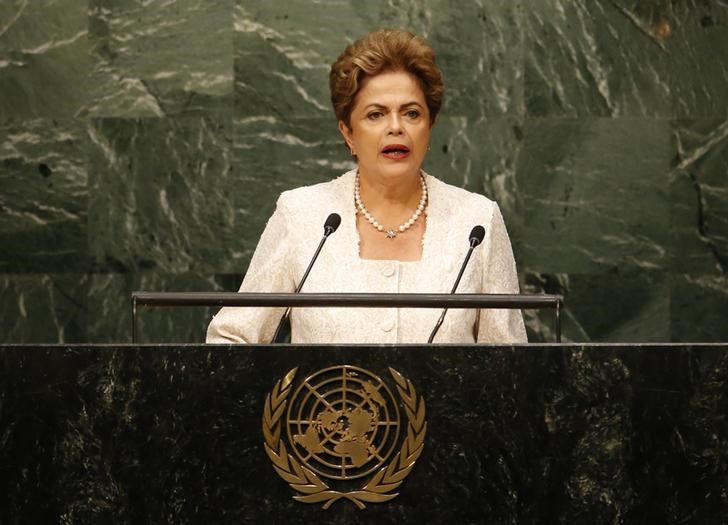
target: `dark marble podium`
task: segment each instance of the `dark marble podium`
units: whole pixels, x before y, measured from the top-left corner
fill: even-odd
[[[728,519],[728,344],[714,345],[581,345],[390,347],[329,347],[125,346],[0,346],[0,523],[590,523],[725,523]],[[297,366],[302,374],[341,364],[357,365],[385,377],[390,366],[409,378],[427,404],[427,434],[424,451],[392,501],[358,509],[348,501],[337,501],[327,510],[292,500],[293,491],[275,472],[263,448],[261,424],[265,396],[288,370]]]

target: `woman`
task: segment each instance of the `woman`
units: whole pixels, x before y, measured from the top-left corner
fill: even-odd
[[[486,234],[482,245],[476,249],[458,288],[458,293],[518,293],[516,269],[508,236],[498,206],[485,197],[448,185],[420,170],[428,149],[431,131],[442,103],[444,88],[433,50],[423,39],[402,30],[381,30],[369,34],[347,47],[330,69],[331,96],[340,131],[358,167],[330,182],[283,192],[261,238],[239,291],[244,292],[294,292],[319,241],[326,216],[335,211],[342,217],[340,228],[328,239],[301,292],[449,293],[469,246],[467,237],[474,225],[483,224]],[[425,343],[440,314],[440,309],[304,308],[291,310],[292,343]],[[522,318],[519,310],[450,310],[434,342],[460,343],[485,342],[506,343],[527,341]],[[284,309],[260,308],[222,308],[209,325],[206,342],[269,342]]]

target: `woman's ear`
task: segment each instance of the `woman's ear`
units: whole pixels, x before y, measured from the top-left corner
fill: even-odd
[[[348,148],[353,151],[353,140],[351,131],[344,121],[340,120],[338,123],[338,128],[344,139]]]

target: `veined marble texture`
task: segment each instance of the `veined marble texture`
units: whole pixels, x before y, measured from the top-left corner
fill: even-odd
[[[89,249],[99,272],[154,269],[174,273],[202,270],[214,273],[233,264],[230,254],[237,231],[246,226],[235,219],[240,212],[232,207],[230,197],[235,190],[230,153],[230,124],[208,118],[185,117],[165,119],[113,119],[91,120],[88,129],[90,143],[89,166]]]
[[[704,339],[713,337],[728,340],[728,326],[725,322],[725,314],[728,303],[728,121],[715,119],[674,121],[673,130],[673,145],[675,153],[671,175],[671,232],[673,245],[671,283],[671,332],[673,340],[680,341]],[[701,304],[701,309],[694,308],[693,304]]]
[[[605,274],[570,274],[526,273],[522,276],[521,289],[524,293],[551,293],[562,294],[565,298],[565,309],[562,313],[562,341],[622,342],[627,341],[642,342],[665,341],[670,340],[671,300],[671,285],[667,272],[647,269],[616,269]],[[555,324],[553,312],[549,310],[535,311],[523,311],[531,342],[553,342],[555,338]],[[714,326],[709,328],[698,318],[706,312],[699,308],[692,320],[707,327],[706,333],[719,333]],[[684,327],[685,334],[697,334],[696,327]],[[686,340],[701,339],[693,335],[686,335]]]
[[[52,341],[57,342],[82,343],[88,340],[86,329],[89,314],[86,303],[89,292],[89,275],[77,273],[37,274],[11,274],[5,273],[0,276],[0,337],[6,341],[27,343]]]
[[[239,286],[239,274],[217,275],[187,273],[165,274],[149,271],[130,273],[109,273],[92,275],[88,284],[88,309],[92,312],[103,312],[103,315],[89,315],[87,321],[88,339],[99,343],[132,342],[132,316],[131,303],[128,299],[132,291],[229,291]],[[136,341],[140,343],[186,343],[190,342],[203,343],[209,318],[216,312],[217,308],[196,307],[192,308],[154,308],[138,306],[136,318]]]
[[[723,0],[469,0],[273,0],[7,0],[0,5],[0,268],[6,329],[0,339],[13,342],[70,340],[129,341],[128,294],[137,286],[155,290],[236,290],[280,191],[332,179],[353,166],[337,129],[328,94],[328,68],[349,42],[378,27],[405,27],[426,37],[434,47],[446,82],[446,96],[424,168],[442,180],[486,195],[500,204],[511,237],[524,291],[565,294],[564,339],[568,341],[727,341],[728,325],[721,320],[728,307],[728,4]],[[202,309],[179,312],[164,309],[144,313],[141,338],[199,341],[210,312]],[[525,312],[533,341],[553,340],[552,311]],[[75,282],[72,293],[52,294],[56,282]],[[43,323],[51,310],[58,322]]]
[[[511,236],[519,230],[522,220],[518,208],[518,197],[519,191],[516,168],[519,155],[523,147],[523,133],[522,120],[514,117],[492,117],[488,118],[450,117],[445,116],[439,119],[435,127],[430,141],[431,149],[425,161],[424,169],[447,183],[480,193],[497,202],[504,216]]]
[[[619,267],[634,267],[646,269],[667,269],[669,262],[669,186],[670,130],[666,121],[605,118],[559,119],[528,119],[524,131],[524,143],[517,170],[519,213],[523,222],[522,231],[518,232],[516,244],[522,266],[550,272],[587,273],[600,273]]]
[[[723,0],[689,0],[677,2],[665,0],[535,0],[530,2],[523,19],[527,43],[525,69],[526,108],[530,115],[605,116],[703,117],[728,114],[728,101],[724,91],[728,80],[728,8]]]
[[[0,125],[8,119],[19,120],[42,117],[62,118],[75,116],[87,101],[88,75],[88,42],[87,2],[78,0],[4,0],[0,4]]]
[[[459,347],[297,346],[109,345],[0,346],[0,427],[4,430],[0,456],[6,488],[0,495],[0,516],[6,523],[180,523],[390,524],[413,523],[442,524],[678,524],[723,525],[727,514],[728,422],[728,346],[724,345],[584,345]],[[367,369],[390,384],[389,366],[409,379],[426,406],[427,430],[422,453],[393,500],[360,510],[343,498],[327,509],[294,501],[292,488],[277,475],[262,446],[261,423],[264,402],[278,378],[295,368],[294,392],[306,376],[320,369],[345,363]],[[316,386],[327,396],[339,383]],[[294,446],[284,429],[280,434],[289,452]],[[286,406],[296,406],[293,392]],[[343,490],[355,490],[362,479]]]
[[[276,114],[284,117],[331,115],[328,87],[329,67],[347,45],[366,32],[382,27],[404,27],[424,36],[438,50],[438,60],[448,87],[443,113],[476,117],[494,114],[521,113],[523,104],[521,7],[521,3],[502,0],[483,2],[458,2],[453,0],[339,1],[313,2],[309,0],[296,0],[284,2],[264,2],[240,0],[235,7],[236,81],[236,102],[238,114],[247,115]]]
[[[6,123],[0,126],[0,246],[0,272],[14,273],[70,271],[83,272],[87,270],[87,205],[88,195],[86,158],[85,154],[87,139],[81,120],[32,119],[19,123]]]
[[[230,15],[233,0],[186,0],[141,2],[134,0],[88,0],[90,55],[91,59],[89,105],[83,108],[83,114],[92,116],[159,117],[178,115],[206,115],[212,113],[228,114],[230,108],[233,82],[232,67],[232,23]]]
[[[728,274],[728,189],[726,182],[728,171],[728,120],[686,120],[674,122],[672,132],[674,156],[670,182],[672,233],[674,244],[679,248],[673,255],[673,271],[690,274]]]

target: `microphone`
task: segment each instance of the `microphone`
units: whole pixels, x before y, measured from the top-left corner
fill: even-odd
[[[336,213],[331,213],[327,218],[324,225],[324,238],[326,238],[337,230],[341,222],[341,216]]]
[[[309,274],[325,242],[329,236],[337,230],[341,222],[341,216],[335,212],[328,215],[328,216],[324,224],[324,234],[300,282],[294,293],[299,293]],[[289,318],[291,307],[289,306],[285,311],[279,322],[272,339],[271,340],[271,344],[275,343],[283,326]]]
[[[485,230],[483,226],[477,225],[471,230],[469,238],[470,247],[462,265],[453,287],[450,293],[454,294],[458,286],[465,269],[468,263],[474,248],[481,244],[484,238]],[[427,341],[430,345],[443,322],[448,309],[449,308],[445,307]]]

